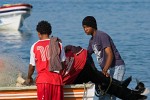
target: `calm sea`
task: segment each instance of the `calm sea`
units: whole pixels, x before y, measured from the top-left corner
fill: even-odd
[[[87,47],[88,43],[90,37],[85,35],[81,25],[82,20],[85,16],[90,15],[94,16],[97,19],[98,27],[100,30],[104,31],[110,35],[114,41],[124,60],[126,64],[126,73],[125,78],[132,75],[133,79],[129,87],[134,88],[136,84],[136,78],[144,82],[147,87],[150,88],[150,70],[149,72],[150,67],[149,62],[150,64],[150,1],[148,0],[1,0],[0,5],[12,3],[29,3],[33,5],[33,9],[30,17],[25,20],[24,25],[20,31],[15,32],[11,31],[7,32],[0,30],[0,53],[4,53],[11,54],[21,57],[25,61],[26,61],[28,66],[29,60],[29,54],[30,48],[33,43],[38,40],[37,34],[35,30],[37,23],[42,20],[46,20],[50,22],[52,26],[53,35],[61,38],[63,42],[64,46],[70,44],[75,45],[79,45],[85,48]]]

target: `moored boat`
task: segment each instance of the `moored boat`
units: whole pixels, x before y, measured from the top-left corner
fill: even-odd
[[[3,30],[1,29],[6,30],[18,30],[22,27],[23,23],[23,22],[26,18],[30,16],[31,8],[32,10],[32,5],[28,4],[20,3],[18,4],[6,4],[0,7],[0,29]]]
[[[37,100],[36,87],[37,86],[27,86],[23,87],[0,87],[0,100]],[[64,100],[94,100],[95,86],[94,84],[77,84],[75,85],[65,85],[64,88]]]

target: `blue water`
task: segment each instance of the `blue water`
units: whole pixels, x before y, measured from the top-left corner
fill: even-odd
[[[104,31],[110,35],[114,41],[124,60],[126,64],[126,73],[125,78],[132,75],[133,79],[129,87],[133,88],[136,84],[135,78],[138,78],[141,82],[142,80],[149,89],[150,87],[150,74],[149,70],[150,66],[150,35],[150,0],[62,0],[64,1],[58,0],[2,0],[0,3],[0,5],[4,4],[13,3],[29,3],[33,5],[33,9],[30,17],[26,19],[22,28],[20,32],[4,32],[0,30],[0,53],[7,53],[13,54],[20,57],[28,63],[29,63],[29,54],[30,48],[33,43],[38,40],[37,33],[35,29],[38,22],[42,20],[48,20],[52,25],[53,36],[59,36],[62,40],[64,45],[71,44],[75,45],[79,45],[85,48],[87,47],[88,43],[90,37],[85,34],[82,28],[81,23],[83,18],[88,15],[92,15],[97,19],[98,27],[100,30]]]

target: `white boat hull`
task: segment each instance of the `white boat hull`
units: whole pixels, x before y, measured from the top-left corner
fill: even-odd
[[[23,23],[23,22],[26,18],[30,16],[30,13],[31,7],[25,6],[27,5],[20,5],[22,4],[13,6],[8,7],[10,6],[2,7],[0,9],[0,30],[18,30],[22,27]]]
[[[15,13],[14,15],[10,16],[12,15],[9,15],[5,17],[1,17],[0,21],[1,21],[0,25],[0,29],[7,30],[19,30],[20,26],[21,28],[22,22],[22,15],[21,14],[17,14],[17,16]],[[12,19],[13,19],[13,20],[12,21]]]

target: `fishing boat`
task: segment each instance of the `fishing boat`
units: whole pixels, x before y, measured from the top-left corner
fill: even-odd
[[[26,18],[30,16],[31,8],[32,10],[32,5],[23,3],[18,3],[20,4],[6,4],[0,7],[0,30],[18,30],[23,26],[23,22]]]
[[[37,100],[36,86],[25,86],[23,87],[0,87],[0,100]],[[64,88],[64,100],[94,100],[95,86],[94,84],[90,83],[91,84],[87,83],[89,84],[83,84],[69,85],[65,85]]]

